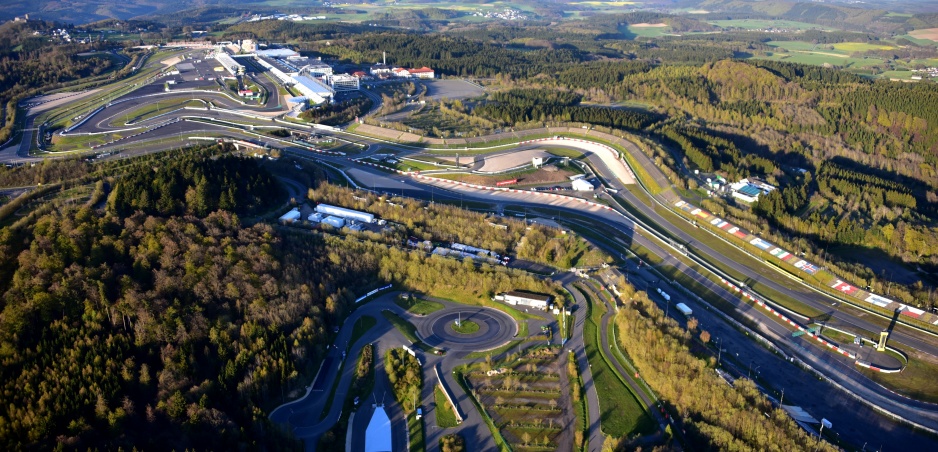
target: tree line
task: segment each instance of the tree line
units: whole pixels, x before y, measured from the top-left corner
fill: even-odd
[[[815,439],[804,431],[780,408],[775,408],[750,379],[740,378],[731,386],[713,371],[715,359],[705,360],[691,350],[696,332],[694,325],[684,329],[655,305],[644,292],[636,292],[633,286],[624,283],[621,289],[633,300],[615,316],[618,344],[634,362],[644,379],[665,403],[681,414],[680,421],[684,428],[684,436],[688,447],[697,450],[801,450],[818,448],[833,451],[835,447],[824,441],[817,445]],[[704,343],[709,339],[709,333],[702,331],[701,336]],[[644,344],[656,344],[652,348]]]

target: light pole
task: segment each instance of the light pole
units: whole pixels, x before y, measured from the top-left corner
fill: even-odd
[[[720,338],[716,338],[716,340],[718,347],[718,361],[717,365],[719,366],[721,361],[722,348],[721,344],[722,342]]]
[[[752,361],[751,360],[749,367],[748,377],[751,379],[752,370],[753,370],[752,366],[754,362]],[[755,368],[758,375],[758,369],[762,366],[756,366],[756,368]]]
[[[822,434],[824,426],[824,425],[823,421],[819,430],[819,434],[817,443],[815,451],[816,452],[820,449],[819,448],[822,438]]]

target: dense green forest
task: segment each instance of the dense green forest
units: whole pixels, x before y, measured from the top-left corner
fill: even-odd
[[[238,214],[253,214],[268,207],[266,201],[283,197],[283,190],[268,172],[259,170],[258,159],[228,156],[208,156],[203,153],[195,153],[165,162],[150,173],[136,172],[123,177],[116,184],[108,199],[109,207],[124,216],[136,211],[163,216],[189,214],[203,216],[216,210],[232,211]]]

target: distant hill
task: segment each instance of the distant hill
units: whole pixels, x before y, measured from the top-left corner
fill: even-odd
[[[919,11],[935,11],[938,7],[938,2],[930,1],[921,3],[890,1],[852,5],[832,3],[798,2],[767,0],[763,1],[745,0],[705,0],[685,2],[709,13],[708,18],[753,18],[780,19],[811,23],[839,28],[885,33],[904,33],[912,29],[938,26],[930,25],[938,21],[938,15],[931,13],[922,13],[911,15],[897,15],[884,8],[903,8],[908,5],[919,7],[930,4],[935,7],[931,9],[924,8]]]
[[[218,5],[223,5],[231,3],[221,0],[84,0],[77,2],[66,0],[40,0],[34,1],[0,0],[0,20],[7,20],[29,13],[31,18],[48,20],[65,21],[80,24],[111,18],[124,20],[148,15],[172,13],[191,8]],[[239,0],[238,3],[247,6],[253,3],[265,3],[249,0]]]

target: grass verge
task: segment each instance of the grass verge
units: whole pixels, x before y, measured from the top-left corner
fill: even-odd
[[[616,437],[620,437],[652,431],[654,427],[654,423],[647,414],[630,388],[616,373],[608,359],[602,351],[600,344],[600,326],[604,310],[602,306],[595,302],[589,291],[580,289],[588,303],[588,309],[587,320],[584,326],[584,340],[594,382],[598,393],[603,401],[601,409],[601,421],[603,433]]]
[[[411,297],[407,299],[396,299],[395,303],[402,308],[413,314],[423,316],[430,314],[444,308],[444,305],[438,302]]]
[[[568,374],[568,383],[571,388],[576,387],[579,393],[579,400],[574,400],[571,396],[571,400],[574,406],[575,416],[575,432],[579,432],[581,435],[575,435],[574,446],[577,450],[588,450],[588,427],[589,423],[588,414],[588,403],[580,374],[580,370],[576,364],[576,359],[575,354],[571,351],[568,355],[568,359],[573,365],[573,370],[577,372],[574,374]],[[582,440],[577,444],[577,436],[582,436]]]
[[[407,416],[408,422],[408,428],[410,441],[410,452],[423,452],[426,450],[425,443],[424,423],[423,418],[417,420],[416,413],[412,413]]]
[[[453,407],[449,402],[439,385],[437,385],[434,390],[436,421],[438,427],[445,428],[456,427],[458,423]]]

